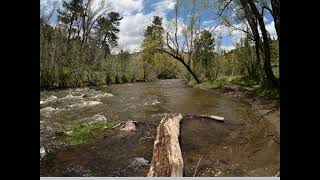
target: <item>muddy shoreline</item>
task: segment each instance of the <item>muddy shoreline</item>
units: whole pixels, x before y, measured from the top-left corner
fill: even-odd
[[[230,83],[221,87],[215,88],[201,89],[209,92],[213,92],[222,94],[233,97],[239,100],[240,101],[246,102],[251,105],[253,109],[259,112],[261,116],[261,120],[265,120],[271,123],[274,127],[278,136],[280,137],[280,99],[268,97],[260,96],[256,93],[254,89],[249,87],[239,85],[231,84]]]

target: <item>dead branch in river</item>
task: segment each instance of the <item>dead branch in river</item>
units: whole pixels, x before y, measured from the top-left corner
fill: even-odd
[[[149,172],[147,176],[150,177],[157,177],[161,176],[168,177],[183,177],[183,160],[182,156],[179,142],[180,128],[180,122],[184,117],[179,113],[173,113],[165,116],[161,121],[157,129],[157,134],[154,143],[153,155],[151,164]]]
[[[149,172],[147,176],[150,177],[157,177],[161,176],[170,177],[183,177],[183,160],[182,156],[179,142],[180,130],[180,123],[183,118],[187,116],[207,118],[220,122],[224,122],[224,118],[222,117],[210,115],[189,115],[183,116],[179,113],[172,113],[165,116],[161,121],[157,128],[156,133],[156,137],[154,143],[153,155],[151,164]]]

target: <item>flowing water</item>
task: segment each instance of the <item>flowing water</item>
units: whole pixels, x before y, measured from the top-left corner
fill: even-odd
[[[112,85],[96,87],[80,88],[41,92],[40,111],[41,116],[40,143],[40,168],[41,176],[146,176],[152,157],[154,129],[166,113],[179,112],[183,114],[203,114],[221,116],[225,118],[225,122],[221,123],[205,119],[193,118],[189,116],[182,121],[180,141],[184,164],[184,176],[273,176],[279,169],[279,144],[273,141],[274,132],[272,126],[266,122],[261,120],[261,115],[248,104],[226,95],[214,93],[188,87],[183,80],[162,80],[155,82]],[[102,120],[112,122],[124,121],[129,119],[144,122],[135,132],[123,133],[116,131],[106,130],[99,136],[81,144],[75,145],[66,145],[59,141],[59,133],[63,132],[79,123],[87,121],[97,121]]]

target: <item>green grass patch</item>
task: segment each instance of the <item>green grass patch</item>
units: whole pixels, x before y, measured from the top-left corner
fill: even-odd
[[[280,90],[276,88],[270,89],[268,89],[263,86],[259,86],[254,89],[256,89],[256,93],[260,96],[265,96],[273,98],[280,98]]]
[[[250,87],[257,86],[259,83],[254,79],[248,76],[240,76],[236,77],[232,79],[231,80],[230,82],[234,84],[239,85]]]
[[[190,80],[188,83],[188,86],[192,86],[192,87],[196,85],[198,83],[194,80]]]
[[[68,130],[63,133],[63,142],[66,144],[72,145],[79,144],[83,143],[94,136],[98,129],[99,130],[108,129],[112,128],[112,126],[113,124],[109,122],[87,122],[76,126]]]
[[[229,82],[230,83],[236,79],[242,78],[244,76],[224,76],[217,79],[220,81]]]

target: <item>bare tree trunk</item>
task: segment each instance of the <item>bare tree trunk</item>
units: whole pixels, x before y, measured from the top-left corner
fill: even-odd
[[[166,53],[177,60],[183,64],[188,71],[193,77],[197,82],[198,83],[200,83],[200,81],[194,72],[193,72],[188,64],[186,64],[183,58],[179,56],[177,56],[165,50],[161,49],[157,49],[155,50],[159,50]]]
[[[268,85],[272,86],[273,87],[280,87],[280,83],[273,73],[271,63],[271,57],[269,40],[267,30],[266,30],[263,18],[259,12],[256,6],[252,0],[247,0],[253,13],[257,19],[259,23],[259,24],[263,39],[264,58],[264,68],[266,75],[268,83]]]
[[[242,6],[244,10],[246,18],[247,19],[253,35],[255,46],[255,51],[257,63],[258,69],[258,73],[259,73],[261,68],[260,67],[261,63],[260,54],[260,38],[257,24],[256,20],[250,11],[250,9],[248,5],[246,0],[240,0]]]
[[[157,129],[157,133],[156,138],[154,142],[153,156],[149,172],[147,176],[150,177],[183,177],[183,160],[182,156],[179,142],[180,130],[180,122],[184,117],[179,113],[172,113],[163,118],[160,123]]]
[[[71,19],[71,20],[68,31],[68,35],[67,42],[69,43],[71,37],[72,27],[74,19],[73,15]]]
[[[272,12],[273,18],[275,23],[275,27],[277,35],[279,50],[279,54],[280,52],[280,0],[271,0]],[[280,62],[280,55],[279,57],[279,64]],[[280,65],[279,67],[279,73],[280,71]],[[279,80],[280,78],[280,72],[279,74]]]
[[[143,77],[143,81],[146,82],[146,69],[144,67]]]

